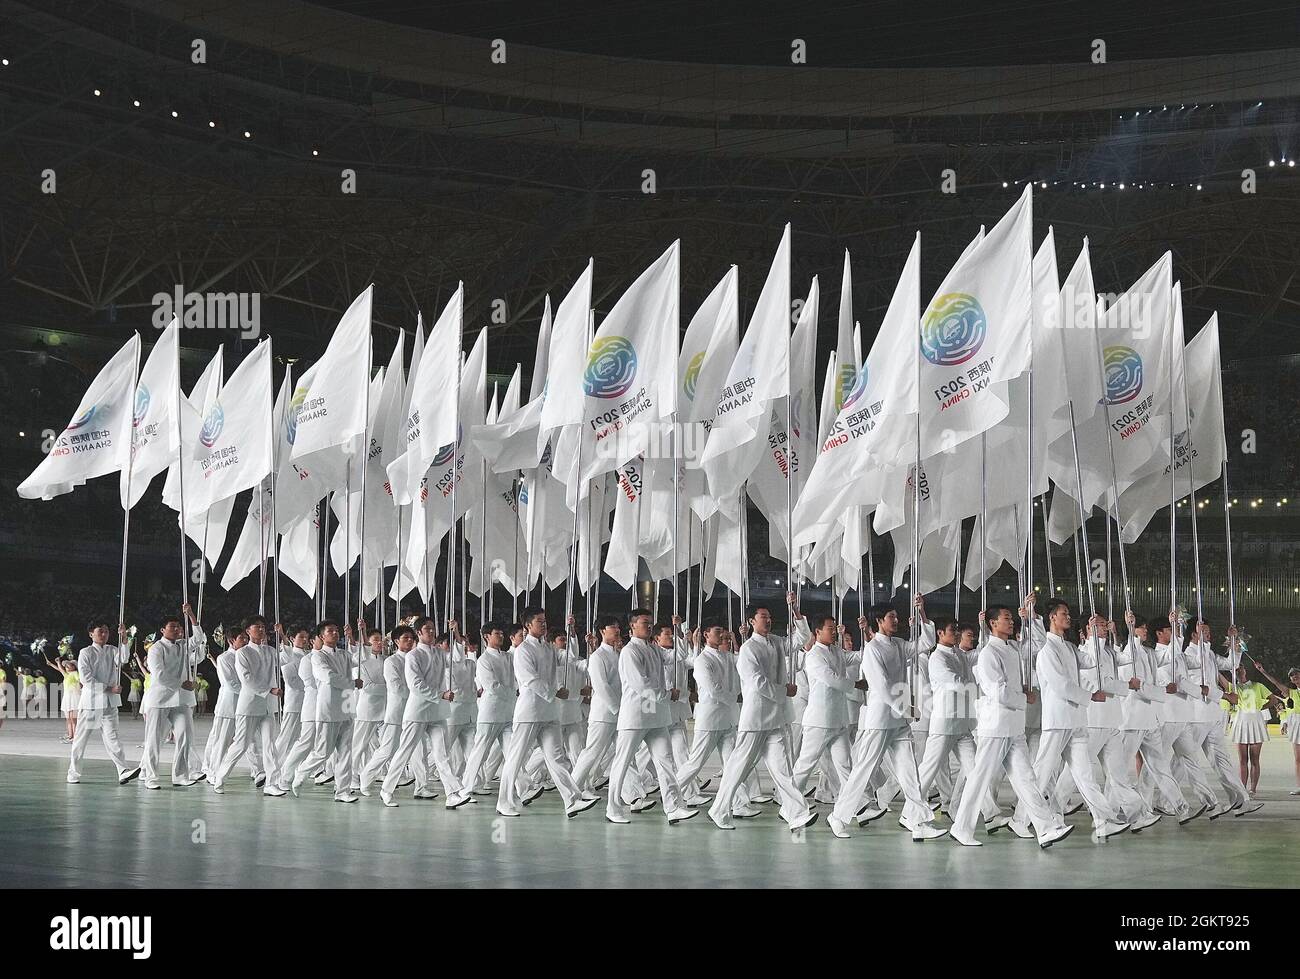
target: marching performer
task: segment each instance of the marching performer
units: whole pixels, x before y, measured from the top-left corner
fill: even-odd
[[[359,777],[359,791],[364,796],[370,797],[369,787],[389,763],[400,739],[405,708],[409,693],[405,675],[407,654],[416,646],[417,637],[414,629],[406,625],[399,625],[390,632],[394,650],[385,658],[383,665],[385,693],[385,705],[379,745],[369,757]],[[424,783],[424,752],[420,750],[413,754],[411,763],[418,773],[418,779]],[[411,783],[398,780],[394,788]]]
[[[362,687],[362,681],[352,675],[354,660],[346,645],[341,649],[337,648],[342,637],[337,623],[326,619],[317,626],[317,635],[321,641],[321,648],[314,651],[308,659],[317,687],[315,718],[316,722],[315,739],[311,753],[299,764],[293,774],[289,789],[296,797],[303,781],[329,759],[333,760],[336,802],[353,803],[359,800],[352,792],[351,747],[350,743],[353,718],[350,702],[354,695],[347,692]]]
[[[828,755],[841,785],[849,776],[852,768],[851,745],[848,734],[849,714],[848,691],[865,690],[868,685],[864,679],[848,676],[845,653],[838,634],[837,622],[832,615],[820,615],[813,619],[814,644],[804,657],[804,670],[810,687],[807,706],[801,719],[802,742],[792,773],[794,788],[802,795],[806,794],[808,783],[816,766]]]
[[[488,623],[482,627],[483,643],[479,657],[474,663],[474,682],[477,705],[477,715],[474,736],[461,778],[463,784],[474,794],[490,794],[484,766],[491,748],[508,740],[518,694],[509,652],[503,650],[506,640],[505,633],[499,625]]]
[[[78,705],[79,716],[75,737],[72,744],[66,781],[71,785],[80,782],[80,767],[91,731],[99,730],[105,748],[117,769],[119,784],[126,784],[139,776],[141,768],[128,763],[121,745],[118,729],[118,714],[121,704],[121,668],[130,659],[126,624],[119,624],[119,646],[108,645],[109,627],[106,621],[98,620],[88,626],[91,644],[80,651],[77,661],[77,670],[82,688]]]
[[[360,655],[361,688],[356,700],[356,712],[352,736],[353,780],[352,791],[359,792],[361,788],[361,777],[368,763],[375,745],[375,740],[386,718],[387,698],[386,666],[389,651],[382,632],[377,629],[367,630],[364,619],[358,619],[359,634],[365,635],[367,642]]]
[[[276,737],[275,720],[281,688],[277,684],[277,651],[267,643],[267,622],[261,615],[247,619],[243,631],[249,642],[236,651],[235,665],[240,687],[235,709],[234,739],[221,757],[210,780],[213,791],[220,794],[224,791],[224,782],[237,762],[252,745],[260,741],[264,765],[267,773],[274,773],[278,768],[275,747]],[[276,797],[286,794],[264,774],[264,795]]]
[[[738,724],[735,749],[724,766],[720,787],[709,810],[709,817],[719,829],[734,830],[733,814],[741,785],[748,778],[761,756],[773,779],[781,804],[780,814],[793,832],[816,823],[817,815],[794,785],[790,767],[790,750],[787,740],[786,700],[796,697],[798,687],[789,681],[787,650],[802,646],[811,637],[806,622],[796,607],[794,592],[786,595],[792,628],[790,638],[771,635],[772,617],[769,609],[762,605],[752,606],[747,615],[753,631],[741,646],[736,665],[741,682],[743,702]]]
[[[145,738],[141,766],[142,781],[146,789],[157,790],[161,788],[158,776],[159,758],[166,730],[175,736],[175,749],[170,780],[174,786],[189,786],[199,781],[190,775],[191,751],[196,680],[195,668],[204,658],[208,641],[187,602],[181,609],[190,622],[193,630],[188,643],[184,643],[184,621],[178,616],[167,617],[161,625],[158,638],[150,647],[148,654],[148,669],[151,682],[149,690],[145,692],[142,708],[145,716]]]
[[[278,651],[281,679],[283,686],[283,708],[281,724],[275,744],[275,756],[278,762],[277,768],[267,772],[267,784],[280,786],[285,774],[282,770],[301,734],[306,693],[306,688],[300,673],[300,667],[310,647],[310,631],[305,628],[295,628],[291,642],[287,641],[283,625],[276,622],[275,629],[278,641]],[[311,708],[314,713],[314,699]]]

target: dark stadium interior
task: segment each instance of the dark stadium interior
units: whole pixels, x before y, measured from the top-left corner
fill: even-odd
[[[1035,239],[1054,226],[1063,272],[1089,236],[1099,291],[1121,292],[1166,249],[1173,251],[1189,338],[1216,309],[1221,323],[1239,616],[1275,670],[1290,664],[1283,625],[1300,605],[1300,482],[1294,449],[1300,391],[1300,64],[1285,46],[1300,30],[1300,7],[1264,5],[1249,14],[1217,4],[1180,4],[1177,16],[1131,5],[1015,4],[988,11],[939,5],[919,20],[868,2],[754,19],[720,4],[662,3],[652,24],[640,4],[530,4],[525,13],[494,3],[265,2],[2,0],[0,155],[0,642],[19,657],[34,637],[80,633],[88,614],[116,607],[121,515],[114,478],[48,503],[18,500],[13,488],[39,462],[47,431],[61,429],[93,372],[134,329],[151,341],[154,294],[176,288],[258,293],[278,360],[308,366],[353,295],[375,282],[376,363],[386,359],[396,330],[432,314],[464,279],[467,329],[490,324],[489,372],[500,380],[531,359],[544,294],[558,298],[593,254],[597,315],[674,236],[683,240],[683,312],[688,315],[731,263],[740,265],[742,318],[750,312],[781,225],[792,221],[795,289],[819,273],[824,292],[838,287],[843,248],[852,251],[855,312],[870,343],[916,228],[923,233],[923,290],[929,290],[981,224],[996,221],[1028,180],[1036,183]],[[134,517],[127,618],[143,627],[176,603],[175,521],[153,491]],[[1154,613],[1167,598],[1167,523],[1159,517],[1127,558],[1137,606]],[[1216,483],[1198,513],[1208,618],[1226,622],[1222,500]],[[190,330],[183,338],[186,388],[221,342],[228,373],[252,344],[232,330]],[[214,585],[206,596],[205,625],[232,618],[256,603],[254,580],[227,595]],[[1053,571],[1068,598],[1075,592],[1072,558],[1054,548]],[[303,621],[312,604],[286,584],[284,619]],[[504,36],[512,72],[495,72],[488,45]],[[823,309],[819,363],[835,337],[834,312]],[[1108,64],[1088,61],[1092,37],[1108,38]],[[807,40],[808,64],[790,65],[791,38]],[[357,193],[340,194],[341,171],[355,171]],[[206,40],[207,63],[191,63],[193,39]],[[885,581],[890,546],[879,544],[877,579]],[[780,567],[756,570],[775,595]],[[42,171],[55,172],[57,193],[42,192]],[[955,171],[957,193],[941,191],[945,169]],[[505,300],[506,322],[490,321],[495,299]],[[655,171],[656,193],[642,193],[645,170]],[[1243,193],[1244,170],[1254,171],[1255,193]],[[1005,568],[993,590],[1015,587]]]

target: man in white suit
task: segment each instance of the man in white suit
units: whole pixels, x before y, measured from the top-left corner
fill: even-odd
[[[117,769],[119,784],[126,784],[139,776],[141,767],[128,764],[120,742],[117,717],[121,704],[121,668],[129,659],[128,633],[124,624],[119,625],[119,646],[108,646],[109,630],[108,622],[96,620],[88,627],[92,644],[79,651],[77,667],[82,687],[78,708],[78,721],[70,755],[70,761],[66,779],[70,785],[80,782],[80,766],[92,731],[99,730],[105,748]]]
[[[810,637],[806,622],[794,604],[794,592],[786,594],[792,627],[792,638],[771,634],[772,616],[767,606],[757,605],[748,610],[747,616],[753,632],[741,647],[737,662],[737,671],[741,680],[743,703],[737,727],[736,746],[724,768],[719,790],[709,811],[710,818],[719,829],[734,830],[733,813],[739,788],[762,757],[773,780],[781,805],[780,813],[793,832],[813,824],[817,817],[793,782],[790,766],[790,747],[787,740],[787,701],[797,696],[797,685],[791,682],[788,654],[792,648],[802,648]]]
[[[236,652],[235,667],[241,685],[235,709],[235,734],[231,745],[226,749],[217,765],[211,781],[213,791],[220,794],[224,791],[224,783],[236,763],[252,745],[260,741],[265,769],[269,774],[278,771],[279,765],[275,751],[276,735],[274,718],[279,706],[277,699],[281,692],[278,677],[278,657],[274,648],[267,643],[267,624],[263,616],[252,616],[246,622],[243,630],[248,636],[250,641]],[[263,791],[266,796],[281,797],[286,793],[268,777]]]
[[[831,614],[814,617],[813,628],[814,644],[804,657],[804,670],[810,686],[807,705],[802,718],[802,745],[792,775],[794,786],[801,794],[806,794],[808,783],[816,766],[827,753],[841,785],[849,776],[852,767],[851,746],[848,735],[849,713],[848,693],[852,690],[866,690],[866,680],[848,675],[845,653],[838,634],[838,623]]]
[[[563,800],[566,815],[570,818],[595,806],[595,801],[582,799],[566,763],[561,738],[557,700],[566,700],[571,693],[567,688],[557,685],[557,658],[546,640],[547,624],[544,610],[536,606],[524,609],[523,622],[528,634],[515,650],[514,671],[519,691],[512,722],[512,730],[501,778],[497,809],[500,815],[514,817],[522,815],[522,806],[533,800],[521,800],[519,782],[524,765],[534,746],[540,743],[544,761],[549,774]]]
[[[184,639],[184,624],[179,616],[166,617],[160,629],[158,638],[148,650],[148,665],[151,683],[141,702],[141,710],[145,717],[145,737],[141,768],[142,781],[147,789],[156,790],[161,787],[158,776],[159,758],[166,730],[174,733],[175,747],[171,777],[172,784],[178,786],[194,785],[197,780],[190,775],[191,741],[193,734],[192,712],[195,705],[195,668],[205,657],[207,638],[194,618],[190,606],[185,604],[182,611],[192,622],[193,632],[187,643]]]
[[[864,645],[861,674],[867,683],[868,697],[860,715],[858,740],[853,749],[853,766],[849,777],[844,783],[828,823],[836,838],[848,838],[850,821],[857,816],[864,795],[887,755],[891,760],[894,775],[907,799],[899,824],[911,832],[914,842],[937,838],[948,832],[935,826],[931,809],[920,792],[911,725],[920,715],[915,705],[912,669],[919,667],[919,650],[932,648],[935,638],[932,624],[926,620],[923,601],[918,595],[915,604],[921,630],[919,644],[898,637],[899,621],[896,611],[886,604],[873,607],[870,620],[860,620],[863,636],[872,635]]]
[[[361,774],[359,790],[363,796],[370,796],[369,787],[390,762],[400,740],[408,691],[405,675],[406,658],[417,642],[416,632],[409,626],[399,625],[389,633],[394,649],[384,660],[385,707],[378,748],[371,753]],[[416,751],[412,756],[412,767],[416,769],[418,781],[424,783],[424,751]],[[399,781],[394,788],[404,784]]]
[[[484,764],[493,746],[500,745],[508,739],[518,695],[510,653],[502,649],[506,644],[505,632],[499,624],[489,623],[482,628],[483,647],[474,665],[474,680],[478,706],[475,734],[461,779],[463,784],[475,794],[489,794],[484,770]]]
[[[984,797],[1005,768],[1013,788],[1036,832],[1040,847],[1045,849],[1068,836],[1074,830],[1054,817],[1034,776],[1025,735],[1025,710],[1028,702],[1037,697],[1030,689],[1024,661],[1014,640],[1016,621],[1010,609],[1003,605],[991,605],[986,612],[986,623],[990,634],[980,650],[974,673],[981,692],[977,707],[979,717],[975,733],[978,744],[973,775],[967,779],[952,830],[952,838],[966,846],[982,846],[972,835],[984,805]],[[1031,612],[1033,600],[1032,596],[1026,598],[1026,609]]]
[[[390,653],[386,638],[379,629],[367,629],[364,619],[358,619],[359,634],[366,636],[366,645],[359,650],[360,661],[359,672],[363,683],[356,698],[356,711],[352,736],[353,780],[352,791],[359,792],[361,774],[366,768],[374,749],[386,716],[387,696],[386,663]]]
[[[668,823],[672,825],[694,817],[698,811],[684,806],[672,751],[670,731],[672,720],[670,706],[682,696],[680,689],[670,687],[663,648],[651,641],[655,632],[650,613],[643,609],[634,609],[628,618],[632,637],[618,656],[621,697],[617,724],[618,732],[608,791],[606,819],[611,823],[624,824],[631,822],[624,798],[625,782],[638,749],[644,743],[653,759]]]
[[[430,752],[447,795],[445,807],[453,810],[472,801],[470,794],[462,785],[451,765],[447,749],[446,707],[454,698],[447,666],[447,651],[439,647],[433,620],[425,616],[416,620],[417,645],[405,655],[405,675],[408,694],[404,710],[402,730],[398,746],[388,764],[388,772],[381,788],[380,797],[385,807],[397,807],[393,795],[406,764],[411,761],[417,775],[416,799],[433,799],[437,797],[429,785],[431,774],[420,755]]]
[[[353,676],[354,659],[346,644],[339,648],[342,637],[337,623],[327,620],[318,625],[317,633],[323,645],[310,656],[311,671],[317,684],[315,742],[311,752],[294,773],[290,791],[297,797],[299,787],[311,773],[318,770],[327,759],[333,758],[336,802],[355,803],[359,798],[351,792],[352,774],[351,735],[354,712],[352,691],[360,689],[363,681]]]
[[[275,745],[276,769],[267,771],[267,784],[279,786],[285,776],[283,767],[301,734],[306,691],[300,672],[301,663],[310,650],[310,630],[302,627],[294,629],[291,642],[287,638],[283,625],[277,622],[275,629],[279,644],[280,677],[283,690],[281,723]],[[312,709],[314,718],[314,699]]]
[[[621,637],[621,623],[616,616],[604,615],[597,620],[596,627],[601,644],[588,657],[588,682],[592,691],[586,741],[573,770],[574,782],[587,799],[593,796],[598,764],[617,739],[617,725],[622,693],[619,675],[619,654],[614,647]]]

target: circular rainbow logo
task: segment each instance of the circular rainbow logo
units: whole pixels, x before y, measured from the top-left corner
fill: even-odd
[[[1137,398],[1142,389],[1143,377],[1143,365],[1140,355],[1132,348],[1120,345],[1104,347],[1103,354],[1106,400],[1109,405],[1116,405],[1126,403]]]
[[[79,429],[89,424],[96,414],[98,407],[96,403],[71,421],[67,427],[69,431]]]
[[[204,421],[199,437],[200,442],[209,449],[215,445],[224,427],[224,412],[219,404],[215,404]]]
[[[921,353],[932,363],[938,366],[953,366],[966,362],[978,352],[987,334],[987,319],[982,307],[972,295],[950,292],[937,298],[924,317],[921,333]]]
[[[868,369],[865,362],[860,371],[856,371],[856,377],[853,381],[852,385],[844,399],[840,409],[848,408],[854,405],[864,394],[867,387]],[[847,369],[852,371],[851,367]]]
[[[139,427],[147,415],[150,406],[151,396],[147,386],[141,384],[137,390],[133,414],[133,427]]]
[[[296,439],[298,416],[307,394],[307,387],[299,387],[295,389],[285,416],[285,436],[289,446],[293,445]]]
[[[634,346],[627,338],[616,336],[597,338],[592,345],[584,377],[584,388],[587,396],[605,399],[617,398],[626,393],[632,385],[637,371],[637,358]]]
[[[701,351],[694,356],[689,363],[684,377],[683,390],[688,400],[694,401],[698,377],[704,361],[705,352]]]

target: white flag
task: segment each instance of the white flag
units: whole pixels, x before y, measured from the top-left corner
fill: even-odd
[[[124,510],[132,507],[143,497],[152,479],[177,460],[180,447],[179,390],[179,327],[177,319],[173,317],[146,359],[135,389],[132,429],[131,465],[122,469],[120,481],[120,495]]]
[[[135,333],[99,372],[83,396],[72,418],[54,441],[49,453],[28,478],[18,486],[18,496],[27,499],[50,499],[69,492],[93,478],[119,471],[128,461],[133,415],[134,387],[139,360],[140,340]]]
[[[590,259],[587,266],[557,308],[551,330],[547,354],[547,372],[541,397],[543,402],[539,423],[538,458],[542,455],[544,447],[554,429],[582,422],[584,407],[584,366],[587,361],[591,312],[591,296],[594,262]]]
[[[737,514],[740,487],[755,469],[760,457],[756,444],[766,437],[773,401],[789,395],[790,291],[790,225],[786,225],[747,330],[741,341],[718,400],[716,414],[701,460],[708,481],[709,491],[722,511],[733,517]]]
[[[262,341],[234,372],[205,418],[190,456],[185,482],[186,506],[192,516],[199,517],[218,502],[256,485],[271,472],[272,460],[272,438],[271,425],[272,405],[271,350],[269,341]]]
[[[366,386],[369,382],[367,367],[370,363],[372,286],[368,286],[353,302],[340,320],[300,402],[295,394],[296,435],[290,457],[294,460],[307,458],[313,453],[337,446],[346,454],[351,454],[355,440],[362,436],[366,426]]]
[[[278,553],[279,563],[278,570],[302,589],[308,597],[315,597],[319,578],[320,552],[320,522],[317,513],[313,512],[301,517],[283,534]]]

